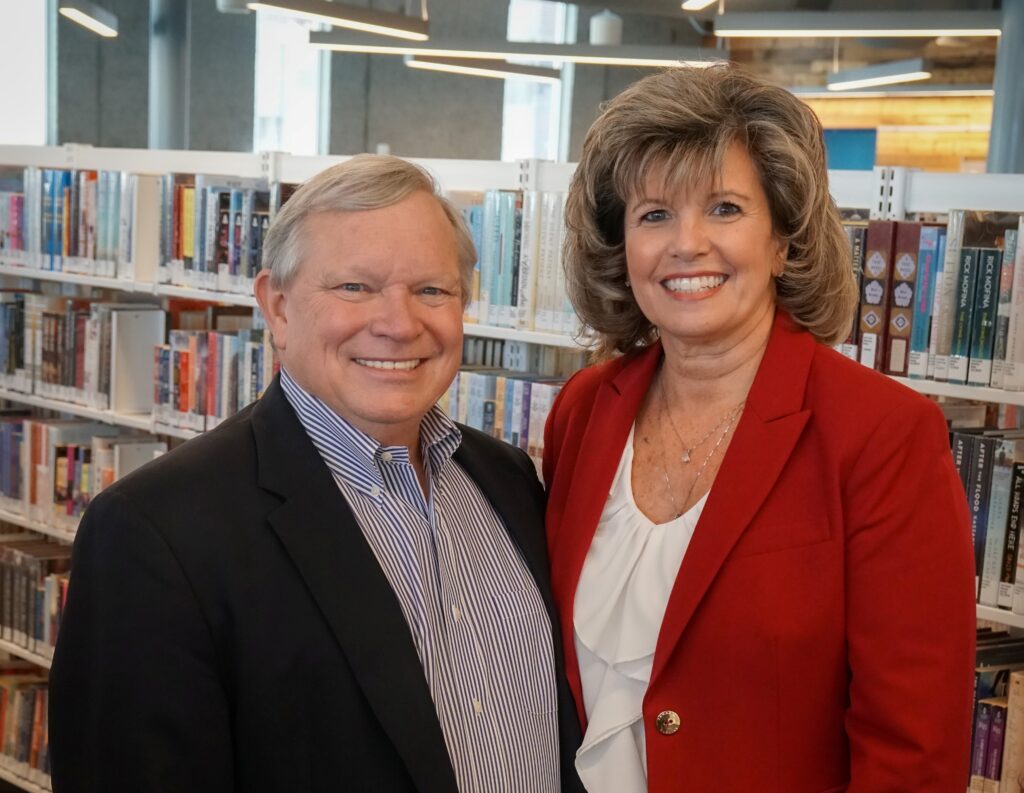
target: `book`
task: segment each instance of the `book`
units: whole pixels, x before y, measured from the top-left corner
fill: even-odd
[[[887,340],[885,360],[885,370],[888,374],[903,376],[907,374],[910,342],[914,317],[914,292],[917,281],[918,260],[920,251],[922,224],[913,222],[899,222],[896,227],[891,276],[890,300],[888,312]]]
[[[998,306],[994,338],[993,365],[991,384],[992,388],[1003,388],[1011,314],[1013,303],[1013,289],[1018,230],[1007,230],[1004,240],[1004,248],[1000,273]]]
[[[1001,276],[1002,251],[995,248],[981,248],[979,252],[978,269],[970,349],[968,380],[970,384],[987,386],[991,383],[995,332],[999,295],[999,280]]]
[[[913,314],[908,361],[908,377],[922,379],[928,376],[929,351],[933,317],[933,305],[935,300],[936,284],[940,272],[938,259],[940,238],[945,236],[945,229],[935,226],[923,226],[921,231],[913,299]]]
[[[882,370],[887,347],[888,299],[896,224],[892,221],[871,220],[868,225],[865,246],[865,255],[860,306],[859,349],[860,362],[870,368]]]
[[[1010,792],[1016,793],[1024,782],[1024,670],[1016,670],[1009,673],[1006,715],[1004,733],[1004,747],[999,791]]]

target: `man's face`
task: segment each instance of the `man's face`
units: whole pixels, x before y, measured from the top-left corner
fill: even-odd
[[[386,445],[418,445],[420,420],[452,382],[460,364],[462,341],[462,298],[455,232],[435,197],[419,190],[390,207],[364,211],[319,213],[306,218],[303,229],[303,258],[290,284],[280,291],[270,285],[268,271],[261,272],[255,289],[270,327],[284,368],[303,387],[360,430]]]

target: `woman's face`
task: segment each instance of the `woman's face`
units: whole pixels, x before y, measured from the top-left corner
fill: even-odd
[[[666,343],[677,342],[692,346],[731,346],[763,322],[770,322],[775,298],[773,276],[781,273],[786,248],[774,233],[767,199],[754,164],[741,144],[733,144],[725,155],[720,181],[674,195],[665,195],[665,167],[653,169],[641,193],[632,197],[625,208],[625,249],[631,289],[643,314],[658,328]]]

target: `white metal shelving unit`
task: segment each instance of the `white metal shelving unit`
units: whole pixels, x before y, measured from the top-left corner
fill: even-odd
[[[28,661],[46,669],[51,668],[51,658],[34,652],[12,642],[0,639],[0,650],[9,654]]]
[[[14,773],[0,763],[0,779],[16,787],[29,793],[50,793],[50,789],[43,787],[36,783]]]
[[[830,189],[838,206],[867,209],[872,218],[903,220],[908,213],[933,212],[944,213],[955,207],[1024,212],[1024,187],[1021,177],[1012,175],[932,174],[900,168],[876,168],[872,171],[830,171]],[[57,147],[0,146],[0,165],[104,169],[159,175],[172,172],[220,174],[264,178],[271,182],[302,182],[327,167],[348,159],[341,156],[304,157],[275,152],[247,153],[109,149],[73,144]],[[417,159],[438,181],[444,190],[529,189],[563,191],[568,188],[575,165],[531,160],[517,162]],[[149,282],[146,275],[156,272],[156,248],[140,253],[144,260],[134,268],[143,278],[132,281],[36,270],[0,262],[0,275],[6,275],[254,307],[253,296]],[[76,405],[0,390],[0,397],[102,421],[178,437],[192,437],[196,432],[155,424],[151,417],[92,410]],[[1024,406],[1024,393],[926,380],[895,379],[923,394]],[[580,349],[587,342],[566,335],[466,323],[466,335]],[[978,617],[1024,628],[1024,618],[1005,611],[978,606]],[[140,221],[158,229],[159,207],[140,207]],[[45,533],[45,527],[28,526]]]

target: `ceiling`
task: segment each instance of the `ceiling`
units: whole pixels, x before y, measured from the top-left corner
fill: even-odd
[[[713,36],[713,21],[718,9],[718,2],[699,12],[682,12],[679,0],[609,0],[606,7],[623,16],[626,36],[632,23],[649,23],[651,18],[692,18],[693,37],[690,43],[711,47],[724,45],[734,61],[748,66],[761,75],[788,87],[824,86],[827,74],[834,69],[858,68],[881,62],[923,57],[933,78],[916,86],[937,85],[992,86],[998,38],[955,38],[798,39],[792,38],[760,39],[733,38],[720,41]],[[894,10],[893,3],[876,0],[723,0],[725,12],[838,11]],[[899,10],[920,12],[939,11],[996,10],[999,6],[998,0],[919,0],[899,6]]]

